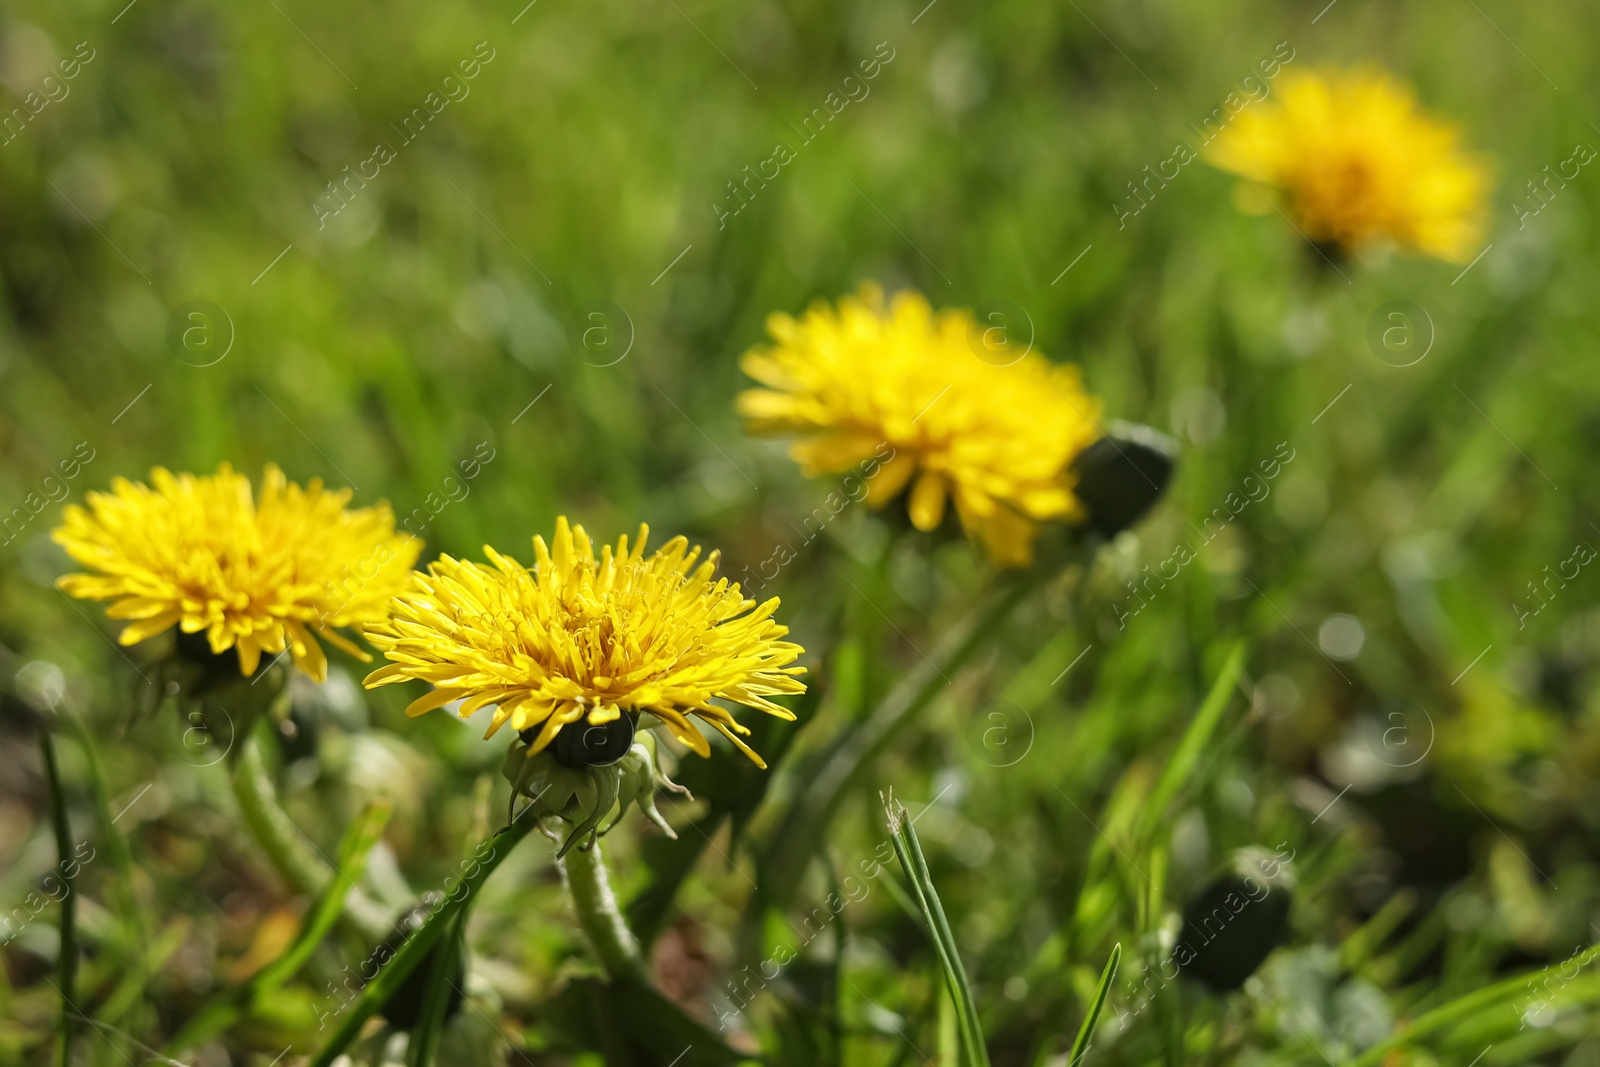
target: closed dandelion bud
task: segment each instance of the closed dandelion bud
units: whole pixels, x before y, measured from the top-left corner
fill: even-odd
[[[610,762],[570,765],[564,761],[554,745],[536,752],[520,737],[507,754],[502,773],[513,784],[513,804],[518,795],[528,798],[534,819],[564,822],[573,828],[561,839],[560,857],[575,845],[586,847],[592,836],[601,836],[617,825],[632,805],[671,838],[677,836],[655,806],[654,795],[661,788],[692,798],[687,789],[674,783],[658,768],[654,737],[648,732],[631,734],[626,753]],[[606,732],[604,744],[611,745],[621,733],[620,729]],[[548,824],[545,829],[553,839],[560,836]],[[601,823],[615,811],[615,817],[602,828]],[[582,737],[583,730],[571,730],[572,735]],[[513,817],[527,817],[526,811]]]
[[[1167,487],[1175,467],[1177,447],[1171,439],[1148,427],[1118,422],[1112,425],[1113,434],[1100,439],[1076,456],[1073,467],[1077,480],[1074,491],[1088,512],[1087,526],[1109,538],[1133,525],[1157,503]]]
[[[1272,854],[1258,849],[1241,850],[1232,870],[1212,881],[1192,897],[1185,909],[1182,931],[1172,957],[1184,973],[1192,974],[1219,992],[1240,988],[1284,937],[1287,932],[1292,879],[1285,864],[1272,858]]]
[[[397,1030],[410,1031],[419,1020],[426,989],[431,976],[448,947],[442,939],[420,964],[416,966],[379,1010],[379,1014]],[[443,904],[443,897],[436,893],[428,893],[419,904],[406,912],[397,920],[394,932],[371,956],[375,961],[386,962],[399,952],[401,948],[425,923],[432,913]],[[466,969],[464,956],[456,954],[456,973],[451,978],[444,1011],[446,1021],[457,1013],[464,997],[462,990],[466,982]]]

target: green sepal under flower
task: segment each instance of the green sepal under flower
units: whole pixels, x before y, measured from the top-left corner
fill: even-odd
[[[557,858],[564,856],[575,844],[586,849],[593,840],[613,829],[634,804],[645,816],[671,838],[677,836],[655,806],[656,790],[666,789],[693,799],[688,789],[671,781],[658,767],[654,736],[645,730],[637,735],[624,757],[604,766],[567,767],[560,763],[552,747],[527,756],[528,745],[520,740],[509,749],[502,772],[513,787],[513,805],[519,793],[536,806],[535,819],[558,818],[574,826],[562,841]],[[600,826],[615,808],[616,814],[608,825]]]

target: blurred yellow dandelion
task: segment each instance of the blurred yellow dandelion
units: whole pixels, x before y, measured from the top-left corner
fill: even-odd
[[[367,628],[366,636],[391,662],[366,677],[368,688],[417,679],[437,687],[407,707],[413,717],[459,699],[462,718],[489,704],[497,705],[487,737],[508,723],[520,733],[539,728],[529,742],[528,756],[547,748],[564,727],[583,720],[593,727],[614,721],[625,712],[649,712],[661,720],[677,738],[702,755],[710,755],[706,737],[689,721],[692,714],[710,724],[761,767],[766,765],[738,736],[750,734],[717,699],[746,705],[790,721],[795,715],[766,697],[804,692],[803,667],[791,666],[804,649],[782,639],[789,631],[772,619],[779,599],[756,604],[725,578],[713,580],[720,553],[705,557],[680,536],[646,557],[647,526],[631,545],[626,534],[597,557],[587,533],[559,518],[552,547],[534,537],[535,567],[530,569],[485,546],[491,566],[442,556],[394,600],[390,617]]]
[[[204,632],[214,654],[236,647],[243,674],[253,674],[263,653],[290,651],[295,665],[318,682],[326,677],[326,658],[313,632],[363,660],[371,658],[334,629],[360,626],[382,619],[390,598],[406,584],[422,543],[396,530],[388,505],[347,510],[350,490],[328,491],[315,479],[304,488],[288,481],[276,466],[267,465],[256,501],[249,480],[222,463],[215,475],[173,474],[159,467],[151,472],[151,485],[115,478],[110,493],[89,493],[86,506],[70,506],[52,536],[74,560],[94,573],[65,575],[56,583],[66,594],[85,599],[114,601],[106,611],[110,618],[132,620],[119,637],[128,646],[176,626],[185,634]]]
[[[1073,492],[1072,459],[1098,438],[1099,401],[1085,393],[1076,367],[1054,364],[1031,350],[997,360],[978,321],[965,309],[934,310],[920,293],[902,291],[886,304],[881,288],[869,283],[834,307],[818,304],[798,319],[784,313],[771,314],[766,325],[775,345],[747,352],[741,366],[764,387],[742,393],[737,403],[752,432],[796,435],[791,454],[807,476],[848,470],[892,448],[892,456],[869,478],[868,503],[881,507],[910,485],[909,515],[916,528],[926,531],[939,527],[950,499],[965,529],[981,541],[993,561],[1006,567],[1029,564],[1040,521],[1081,521],[1085,511]]]
[[[1458,263],[1470,259],[1481,245],[1489,178],[1485,164],[1460,148],[1457,127],[1422,112],[1408,88],[1383,72],[1364,70],[1287,71],[1280,81],[1276,98],[1242,112],[1206,149],[1207,159],[1217,167],[1281,191],[1285,210],[1307,238],[1352,251],[1383,238],[1415,251]],[[1260,199],[1253,192],[1241,191],[1241,202]]]

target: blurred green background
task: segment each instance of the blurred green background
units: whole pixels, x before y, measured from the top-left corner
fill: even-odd
[[[765,730],[767,750],[794,747],[758,782],[720,752],[673,823],[705,817],[693,874],[658,915],[657,984],[688,1018],[774,1063],[910,1063],[943,1056],[937,973],[915,917],[874,888],[723,1032],[729,984],[829,892],[829,867],[852,869],[884,840],[878,788],[930,809],[918,823],[1001,1064],[1060,1062],[1113,942],[1128,952],[1090,1058],[1109,1063],[1346,1062],[1425,1011],[1589,945],[1600,887],[1600,623],[1592,571],[1545,585],[1581,543],[1600,544],[1591,471],[1600,433],[1593,175],[1529,191],[1581,144],[1600,145],[1594,78],[1600,11],[1581,3],[1028,3],[531,2],[367,6],[66,1],[7,6],[0,35],[0,442],[0,620],[9,758],[0,762],[0,894],[12,909],[50,868],[54,850],[27,706],[58,695],[98,743],[105,796],[80,745],[65,744],[75,827],[107,854],[106,803],[128,856],[83,873],[86,1013],[81,1063],[142,1062],[210,992],[271,959],[304,907],[238,833],[225,776],[173,715],[133,715],[154,649],[115,650],[101,612],[50,587],[68,563],[47,536],[65,506],[118,476],[268,463],[392,504],[436,553],[478,556],[485,541],[524,560],[561,513],[608,540],[642,522],[719,547],[734,578],[792,542],[798,554],[771,585],[814,673],[802,723]],[[922,290],[938,306],[1008,306],[1017,341],[1079,365],[1109,414],[1169,431],[1183,446],[1177,481],[1153,517],[1100,550],[1086,575],[1062,546],[1031,579],[1039,590],[814,829],[818,855],[782,856],[808,774],[1000,579],[968,548],[852,507],[807,546],[793,530],[836,486],[801,479],[779,443],[746,438],[733,413],[740,353],[763,340],[763,317],[849,292],[865,279]],[[1129,218],[1129,189],[1274,54],[1291,69],[1367,63],[1394,71],[1495,165],[1487,250],[1471,267],[1385,256],[1327,266],[1280,217],[1237,211],[1230,178],[1194,161]],[[401,694],[356,695],[361,666],[343,656],[324,692],[297,692],[297,729],[272,756],[287,811],[329,853],[365,797],[389,793],[400,805],[367,879],[394,906],[442,880],[504,810],[503,747],[442,716],[405,721]],[[482,1062],[597,1063],[598,1035],[562,1025],[588,966],[545,847],[534,841],[496,878],[474,917],[472,994]],[[1174,986],[1137,1014],[1139,975],[1168,949],[1183,901],[1240,847],[1295,850],[1291,934],[1241,993]],[[1544,1011],[1519,987],[1385,1062],[1594,1063],[1596,978],[1578,964]],[[48,911],[4,947],[0,1062],[44,1062],[54,1008]],[[206,1050],[206,1063],[260,1063],[317,1045],[310,1000],[343,964],[332,945],[279,1007]],[[1167,805],[1146,802],[1236,639],[1248,650],[1231,702]],[[643,826],[630,820],[607,843],[625,899],[657,885]],[[1204,547],[1197,526],[1266,461],[1293,453],[1268,490]],[[1199,556],[1132,618],[1129,586],[1183,543]],[[734,843],[703,791],[756,813]],[[771,180],[743,183],[782,143],[794,154]],[[132,960],[154,977],[115,1001]],[[755,888],[775,866],[796,871],[794,887]]]

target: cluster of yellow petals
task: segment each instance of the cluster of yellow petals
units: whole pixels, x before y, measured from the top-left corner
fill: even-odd
[[[742,393],[737,403],[752,432],[796,436],[790,452],[807,476],[849,470],[893,450],[892,457],[869,478],[868,502],[880,507],[910,485],[909,515],[918,530],[937,528],[951,499],[964,528],[981,541],[991,558],[1005,567],[1029,564],[1039,521],[1082,521],[1084,509],[1073,493],[1072,459],[1098,437],[1099,401],[1085,393],[1076,367],[1054,364],[1030,349],[1012,357],[1021,340],[997,345],[969,310],[934,310],[921,294],[903,291],[886,303],[881,288],[868,284],[833,307],[820,303],[798,318],[775,312],[766,323],[774,344],[747,352],[741,366],[764,387]]]
[[[1408,88],[1382,72],[1363,70],[1285,71],[1273,97],[1238,114],[1206,149],[1208,159],[1217,167],[1282,191],[1285,210],[1309,240],[1337,244],[1349,252],[1381,239],[1449,261],[1466,262],[1481,248],[1489,174],[1483,163],[1460,148],[1458,129],[1422,112]]]
[[[362,659],[371,658],[333,630],[370,624],[385,616],[390,598],[406,585],[422,543],[396,530],[388,505],[348,510],[350,490],[328,491],[315,479],[304,488],[289,482],[275,465],[266,467],[257,501],[248,479],[224,464],[211,477],[152,470],[150,485],[115,478],[110,493],[88,493],[87,506],[70,506],[52,536],[74,560],[92,572],[63,576],[57,585],[72,597],[113,601],[106,614],[131,621],[119,638],[127,646],[177,626],[185,633],[205,633],[214,654],[236,647],[243,674],[254,674],[262,653],[277,654],[289,648],[296,666],[319,682],[326,677],[326,658],[313,632]]]
[[[559,519],[552,546],[535,536],[536,566],[530,569],[485,546],[491,566],[442,556],[393,601],[389,618],[366,628],[366,638],[392,661],[366,678],[368,688],[415,679],[432,683],[436,690],[411,703],[407,713],[414,716],[458,700],[462,718],[489,704],[497,705],[487,737],[508,723],[519,733],[539,728],[529,745],[530,756],[550,745],[562,728],[583,720],[595,726],[617,719],[623,712],[648,712],[658,717],[678,739],[704,756],[710,754],[707,739],[688,719],[696,715],[724,735],[760,766],[766,766],[739,736],[750,732],[714,699],[743,704],[791,721],[795,715],[766,697],[803,692],[802,667],[790,666],[804,650],[782,639],[789,631],[773,620],[777,597],[758,605],[725,578],[713,580],[719,553],[704,558],[680,536],[646,557],[647,526],[631,545],[626,535],[597,555],[587,533]]]

